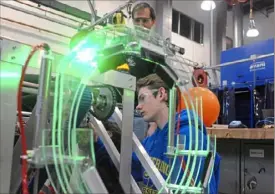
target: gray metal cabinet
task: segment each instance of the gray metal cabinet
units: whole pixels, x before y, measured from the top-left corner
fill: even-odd
[[[274,194],[274,144],[272,140],[251,140],[229,139],[217,139],[217,150],[222,158],[220,166],[220,175],[219,194]]]
[[[235,140],[232,140],[218,139],[217,144],[217,150],[220,155],[222,158],[220,165],[220,176],[219,193],[222,194],[236,194],[240,193],[240,184],[239,186],[240,178],[239,174],[240,168],[239,162],[240,160],[240,142]]]
[[[244,143],[243,146],[242,162],[241,163],[242,168],[241,172],[242,178],[242,194],[273,194],[274,188],[274,148],[273,144],[254,144],[250,143]]]

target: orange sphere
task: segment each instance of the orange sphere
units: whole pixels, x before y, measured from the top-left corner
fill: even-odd
[[[186,104],[187,102],[188,106],[189,111],[190,110],[194,109],[191,107],[190,100],[193,104],[193,106],[196,111],[196,101],[198,110],[197,112],[199,117],[201,117],[201,113],[200,108],[201,110],[201,103],[202,105],[202,111],[203,121],[205,126],[210,127],[218,118],[220,111],[220,104],[218,99],[214,93],[208,89],[206,88],[199,87],[189,88],[188,93],[183,94],[185,98],[186,99],[182,98],[181,101],[181,108],[183,109],[187,109]]]

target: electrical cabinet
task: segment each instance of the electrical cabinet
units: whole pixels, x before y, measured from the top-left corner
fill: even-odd
[[[239,184],[240,175],[239,177],[240,166],[239,164],[240,158],[240,145],[238,141],[221,139],[218,139],[217,144],[217,151],[222,158],[220,165],[220,179],[219,190],[219,194],[236,194],[240,193]]]
[[[272,140],[251,140],[229,139],[217,139],[217,151],[222,158],[220,166],[220,175],[219,194],[274,194],[274,144]]]
[[[243,146],[242,168],[241,172],[242,178],[242,188],[243,194],[273,194],[274,188],[274,144],[253,144],[250,142],[248,143],[244,143]]]

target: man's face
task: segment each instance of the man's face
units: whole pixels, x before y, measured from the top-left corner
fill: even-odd
[[[164,88],[159,89],[159,90],[155,89],[152,90],[147,87],[144,87],[140,89],[138,93],[138,104],[136,108],[140,113],[144,120],[148,122],[153,122],[157,120],[157,116],[161,109],[162,109],[164,101],[165,100],[163,95],[160,95],[160,91],[162,89],[164,90]]]
[[[154,24],[155,24],[155,20],[152,20],[151,16],[150,15],[150,10],[149,8],[145,8],[143,9],[139,9],[139,10],[135,12],[133,20],[134,24],[137,25],[142,26],[148,29],[151,29]]]

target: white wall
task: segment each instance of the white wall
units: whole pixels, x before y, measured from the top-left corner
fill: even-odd
[[[196,62],[205,66],[209,66],[210,64],[210,20],[211,22],[210,15],[210,11],[203,11],[200,7],[202,1],[173,1],[173,8],[179,11],[201,23],[204,24],[204,40],[203,45],[197,43],[188,39],[177,34],[172,32],[172,42],[177,45],[181,46],[185,49],[185,53],[184,57],[192,61]],[[221,50],[217,50],[217,46],[218,40],[221,44],[225,44],[224,43],[221,37],[221,41],[216,38],[217,22],[217,16],[219,13],[219,16],[224,15],[222,11],[219,11],[218,12],[218,7],[222,10],[221,2],[216,2],[217,7],[213,13],[213,28],[214,34],[213,32],[214,37],[213,44],[213,54],[212,65],[219,64],[219,57]],[[209,70],[209,82],[213,85],[220,85],[220,75],[219,71],[213,71]],[[221,49],[224,47],[221,45],[219,48]],[[192,73],[192,67],[191,70]],[[189,70],[190,72],[190,67]]]
[[[185,48],[185,53],[184,57],[197,63],[209,65],[210,59],[209,39],[210,23],[210,17],[209,12],[203,11],[200,7],[201,1],[173,1],[173,8],[198,21],[204,24],[204,44],[202,45],[188,39],[177,34],[172,32],[172,38],[171,38],[173,43],[184,48]]]
[[[255,12],[254,13],[254,18],[256,26],[256,27],[259,31],[259,36],[254,38],[250,38],[246,37],[246,33],[248,29],[249,19],[249,15],[244,15],[243,20],[244,43],[245,44],[249,44],[254,42],[268,39],[274,37],[275,33],[274,28],[274,12],[270,13],[269,16],[270,17],[267,17],[258,11],[257,11]],[[233,39],[233,24],[232,11],[228,11],[227,16],[227,24],[226,35],[231,38]]]

